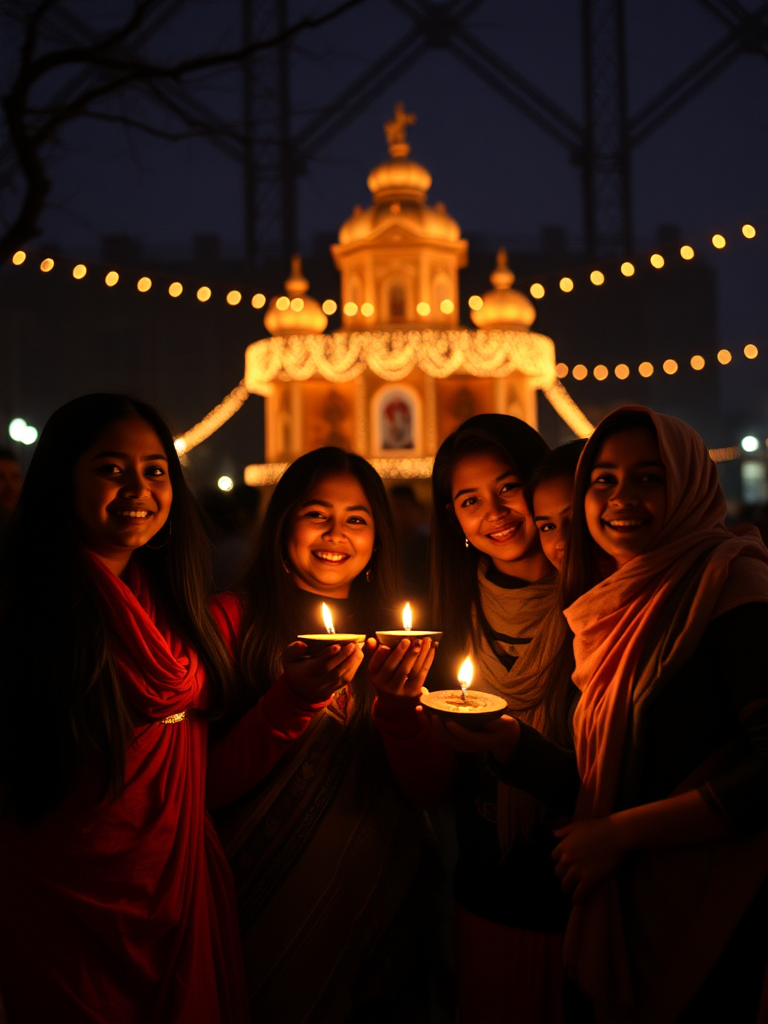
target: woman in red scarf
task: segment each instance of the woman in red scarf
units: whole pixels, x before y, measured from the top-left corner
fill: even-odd
[[[0,639],[3,661],[0,727],[0,987],[10,1023],[211,1024],[248,1021],[230,870],[203,805],[208,722],[222,716],[230,703],[228,655],[208,609],[204,535],[167,426],[152,408],[124,396],[87,395],[57,410],[43,431],[3,548],[0,569]]]
[[[558,799],[574,789],[569,773],[577,767],[580,784],[572,823],[557,831],[556,871],[575,901],[566,936],[566,965],[571,976],[593,1000],[598,1021],[653,1024],[756,1020],[768,954],[768,714],[768,554],[758,536],[736,536],[724,528],[726,505],[715,466],[698,434],[680,420],[633,407],[612,413],[598,427],[584,451],[577,474],[571,541],[564,572],[565,615],[574,634],[575,682],[582,694],[574,716],[575,765],[527,726],[504,718],[495,728],[510,739],[498,770],[510,784]]]

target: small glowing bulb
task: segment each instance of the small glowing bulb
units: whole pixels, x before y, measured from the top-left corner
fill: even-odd
[[[227,293],[226,298],[226,302],[231,306],[235,306],[239,304],[242,299],[242,295],[240,291],[236,290],[232,290]]]
[[[574,287],[574,283],[572,279],[568,277],[564,277],[560,279],[559,285],[560,289],[565,293],[569,293],[573,291]]]
[[[602,364],[598,364],[593,371],[594,376],[598,381],[602,381],[608,378],[609,372],[606,366]]]
[[[290,307],[293,311],[297,312],[301,312],[304,308],[305,303],[303,298],[299,297],[293,297],[290,302]]]
[[[478,295],[472,295],[468,300],[468,304],[471,309],[476,311],[482,309],[484,303],[482,297]]]
[[[327,605],[323,602],[322,607],[322,616],[325,628],[327,633],[331,634],[335,633],[335,631],[331,612]]]
[[[322,310],[326,315],[330,316],[334,314],[337,310],[338,306],[336,302],[331,299],[326,299],[322,304]]]
[[[106,274],[105,279],[105,283],[109,288],[113,287],[117,284],[119,280],[119,273],[115,271],[111,271]]]
[[[732,360],[732,356],[729,350],[725,349],[718,350],[717,357],[718,361],[721,365],[725,365],[729,364]]]
[[[590,280],[593,285],[597,286],[601,286],[605,281],[605,277],[604,273],[599,270],[593,270],[590,274]]]
[[[455,308],[453,301],[449,299],[443,299],[440,303],[439,307],[441,312],[447,315],[453,313]]]
[[[286,296],[281,296],[277,298],[275,304],[276,308],[281,311],[287,311],[290,307],[290,299]]]
[[[345,315],[350,317],[355,316],[358,312],[358,306],[355,302],[349,301],[344,304],[343,311]]]
[[[402,620],[403,622],[403,629],[407,631],[411,631],[413,626],[413,618],[410,603],[406,603],[403,610]]]
[[[137,283],[137,289],[142,293],[148,292],[152,286],[152,280],[148,277],[141,277]]]
[[[22,438],[27,427],[26,419],[16,417],[10,423],[8,429],[8,433],[12,440],[21,442]]]
[[[680,252],[680,256],[685,260],[690,260],[694,258],[695,252],[691,246],[686,244],[681,247]]]
[[[218,479],[217,484],[218,488],[222,491],[227,492],[232,491],[234,484],[233,479],[225,474]]]
[[[645,361],[638,366],[638,371],[642,377],[647,378],[653,375],[654,371],[654,368],[652,363]]]
[[[366,302],[361,305],[360,310],[361,314],[365,317],[371,317],[375,310],[373,304]]]
[[[741,446],[743,450],[750,453],[757,451],[760,445],[758,439],[750,434],[741,439]]]
[[[181,437],[174,440],[174,447],[177,453],[181,455],[185,453],[187,448],[187,441]]]
[[[745,357],[751,360],[756,358],[758,354],[758,348],[753,344],[747,344],[743,350]]]
[[[24,263],[26,259],[26,253],[21,250],[14,252],[12,259],[12,263],[17,266],[18,266]]]
[[[750,239],[755,238],[757,233],[755,227],[752,225],[747,223],[742,226],[742,233],[745,238]]]
[[[588,371],[586,366],[582,364],[577,364],[573,369],[572,374],[574,378],[579,381],[584,380],[588,375]]]
[[[662,367],[663,371],[668,375],[672,375],[676,373],[678,369],[678,363],[673,359],[668,359],[663,362]]]
[[[635,273],[635,267],[630,261],[626,261],[621,264],[620,269],[621,274],[626,277],[632,277]]]
[[[266,303],[266,296],[262,293],[257,293],[252,296],[251,303],[252,307],[256,309],[261,309]]]
[[[726,245],[726,241],[725,237],[721,234],[717,233],[718,234],[713,235],[711,241],[713,246],[718,249],[723,249]]]
[[[181,282],[175,281],[170,284],[168,290],[169,295],[175,298],[180,296],[183,292],[183,286]]]
[[[474,669],[471,657],[467,656],[460,666],[458,674],[458,680],[464,693],[471,685],[473,680]]]
[[[429,303],[421,301],[417,304],[416,309],[417,314],[421,316],[427,316],[430,314],[431,310]]]
[[[211,289],[207,286],[201,286],[197,291],[196,295],[197,299],[201,302],[206,302],[210,299],[212,294]]]
[[[86,266],[82,264],[78,264],[73,268],[72,273],[73,278],[77,280],[83,279],[87,275],[87,270]]]
[[[532,297],[536,299],[540,299],[544,297],[546,293],[545,287],[540,283],[536,282],[531,285],[529,290]]]
[[[569,372],[569,368],[567,364],[561,362],[556,364],[555,370],[556,374],[559,379],[563,379],[567,377]]]
[[[621,380],[624,380],[628,378],[630,374],[630,369],[627,364],[619,363],[615,368],[614,372],[616,377]]]
[[[40,265],[40,270],[46,273],[52,270],[54,266],[54,260],[51,258],[44,258]]]
[[[698,371],[704,368],[705,364],[705,360],[702,356],[698,355],[694,355],[690,360],[690,364],[693,369]]]
[[[660,269],[664,267],[665,263],[664,257],[658,253],[653,253],[650,258],[650,262],[653,267],[657,269]]]

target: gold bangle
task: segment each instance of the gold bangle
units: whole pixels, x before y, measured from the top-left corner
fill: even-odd
[[[186,718],[186,710],[174,714],[162,719],[160,724],[173,724],[184,721]]]

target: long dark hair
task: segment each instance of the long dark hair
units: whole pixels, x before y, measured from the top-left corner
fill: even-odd
[[[132,557],[139,561],[170,624],[195,647],[207,673],[210,697],[209,718],[222,717],[231,698],[231,663],[207,605],[210,587],[207,541],[195,500],[186,483],[169,428],[155,408],[122,394],[89,394],[64,405],[51,416],[40,437],[0,552],[0,649],[4,665],[0,685],[0,777],[6,806],[21,820],[32,820],[57,805],[71,784],[77,768],[95,754],[104,768],[104,793],[118,794],[124,785],[125,753],[136,725],[122,691],[111,628],[102,612],[101,602],[80,537],[75,507],[74,472],[77,461],[114,422],[140,417],[156,432],[166,454],[172,491],[171,525],[160,530],[158,549],[139,548]]]
[[[590,484],[591,472],[604,442],[611,436],[628,430],[645,429],[655,438],[656,432],[652,419],[646,411],[632,407],[617,410],[601,421],[590,438],[579,463],[574,486],[570,537],[567,547],[561,582],[561,596],[563,607],[567,607],[602,580],[604,575],[601,569],[601,550],[589,533],[585,513],[585,497]]]
[[[433,499],[433,515],[431,536],[430,583],[433,620],[449,640],[444,650],[466,651],[470,643],[479,646],[481,635],[490,631],[482,611],[478,581],[478,565],[480,554],[474,547],[466,548],[464,536],[453,509],[452,494],[452,476],[458,462],[468,456],[490,454],[510,465],[525,484],[549,450],[546,442],[533,428],[518,418],[501,414],[480,414],[469,419],[443,442],[436,455],[432,477]]]
[[[280,652],[306,627],[297,610],[296,587],[287,568],[288,564],[287,545],[294,514],[322,477],[348,472],[359,482],[371,507],[375,531],[375,550],[369,563],[370,583],[364,572],[351,583],[350,596],[356,619],[368,633],[379,623],[391,623],[393,606],[400,595],[399,569],[391,511],[385,489],[379,475],[365,459],[330,445],[305,454],[290,465],[277,485],[266,511],[254,560],[244,579],[246,610],[242,635],[241,663],[245,677],[253,688],[253,700],[257,699],[280,674]]]

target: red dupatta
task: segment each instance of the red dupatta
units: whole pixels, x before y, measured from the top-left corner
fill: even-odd
[[[204,805],[207,723],[193,711],[206,706],[205,676],[196,652],[170,628],[138,566],[132,562],[124,583],[93,558],[94,575],[110,627],[117,639],[117,663],[127,702],[136,717],[135,735],[126,748],[125,788],[117,798],[102,797],[99,763],[86,766],[61,807],[28,829],[6,819],[0,825],[0,985],[11,1022],[67,1021],[123,1024],[245,1024],[248,1018],[231,874]]]
[[[672,417],[647,411],[657,433],[661,457],[667,470],[667,516],[653,550],[634,559],[575,601],[564,613],[574,634],[575,671],[572,679],[582,693],[574,717],[574,740],[582,785],[574,818],[608,816],[614,810],[635,707],[660,677],[670,678],[693,653],[711,619],[731,609],[750,602],[768,602],[768,553],[757,535],[737,537],[724,528],[726,505],[715,467],[699,435],[688,425]],[[688,962],[662,980],[658,961],[648,977],[631,953],[633,920],[626,898],[621,899],[614,874],[597,884],[582,905],[574,907],[566,934],[565,961],[570,973],[596,1001],[599,1020],[647,1020],[659,1024],[689,999],[718,954],[714,941],[709,944],[697,974],[692,946],[681,950]],[[744,883],[744,891],[733,895],[732,906],[748,897],[748,886],[764,875],[762,845],[758,850],[711,843],[692,855],[686,847],[679,864],[655,873],[672,878],[675,869],[690,870],[696,857],[709,857],[708,878],[717,878],[721,864]],[[654,932],[675,931],[663,915],[675,913],[670,906],[660,907],[654,921],[644,920],[643,946],[649,950]],[[723,898],[725,883],[714,893],[702,891],[691,902],[692,914],[702,914],[709,896]],[[579,472],[589,463],[592,450],[603,443],[599,433],[585,448]],[[713,905],[704,929],[715,931],[714,917],[721,911]],[[688,934],[692,944],[706,945],[691,927]],[[665,628],[674,615],[675,629]],[[650,863],[655,851],[642,856]],[[647,887],[642,899],[652,900]]]

